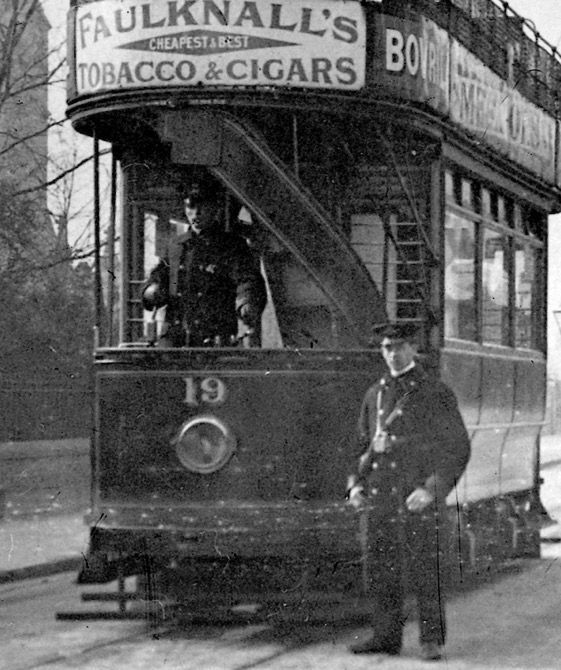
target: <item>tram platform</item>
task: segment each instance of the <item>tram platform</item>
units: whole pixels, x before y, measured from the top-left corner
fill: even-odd
[[[22,579],[46,576],[66,571],[78,571],[83,556],[86,552],[88,541],[88,529],[83,520],[84,513],[64,514],[50,514],[42,513],[20,518],[7,515],[0,522],[0,584]],[[547,555],[561,551],[561,498],[557,470],[561,470],[561,434],[545,436],[542,441],[541,468],[544,483],[542,489],[542,501],[554,523],[549,525],[542,530],[543,552]]]

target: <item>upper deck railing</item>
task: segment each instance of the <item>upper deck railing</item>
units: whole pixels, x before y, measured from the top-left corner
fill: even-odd
[[[513,10],[505,0],[384,0],[371,2],[366,3],[374,5],[382,12],[405,18],[414,18],[421,14],[433,20],[495,72],[528,99],[556,117],[560,117],[561,81],[561,58],[558,50],[543,38],[532,21],[524,18]]]

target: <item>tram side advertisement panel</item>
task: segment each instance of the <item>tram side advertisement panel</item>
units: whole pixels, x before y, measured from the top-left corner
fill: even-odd
[[[75,48],[70,50],[70,81],[73,88],[69,97],[129,89],[207,85],[231,87],[254,86],[358,90],[364,86],[365,66],[366,22],[360,2],[336,0],[280,0],[276,2],[249,2],[242,0],[198,0],[183,2],[101,0],[81,5],[70,11],[70,29]]]

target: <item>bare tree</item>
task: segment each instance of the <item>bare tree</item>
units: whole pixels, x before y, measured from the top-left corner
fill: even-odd
[[[49,129],[64,123],[62,118],[54,119],[50,116],[48,106],[48,88],[63,80],[65,61],[63,43],[50,47],[47,38],[49,25],[39,0],[5,0],[0,7],[0,174],[17,182],[19,186],[37,186],[46,181],[47,135]]]
[[[54,113],[49,108],[49,96],[59,91],[66,78],[65,35],[48,42],[49,25],[40,0],[4,0],[0,5],[0,182],[14,198],[24,197],[26,201],[35,203],[35,220],[44,224],[41,245],[45,245],[45,236],[50,232],[54,241],[54,225],[62,216],[69,225],[80,219],[82,229],[86,228],[89,220],[83,213],[91,195],[83,196],[77,176],[90,166],[92,159],[92,149],[85,150],[83,141],[79,150],[76,138],[69,130],[62,106]],[[91,243],[88,250],[82,247],[76,251],[79,258],[92,253]]]
[[[67,245],[66,233],[71,217],[82,209],[71,204],[76,192],[76,172],[91,160],[91,156],[81,155],[69,144],[54,160],[49,151],[49,133],[64,126],[63,109],[55,119],[49,111],[49,92],[64,81],[66,71],[64,43],[48,45],[49,26],[40,0],[3,0],[0,4],[0,308],[4,317],[0,322],[0,371],[4,379],[13,378],[61,384],[64,380],[88,377],[93,323],[91,264],[77,262],[91,253],[86,244],[77,253]],[[48,189],[54,189],[54,199],[47,200]]]

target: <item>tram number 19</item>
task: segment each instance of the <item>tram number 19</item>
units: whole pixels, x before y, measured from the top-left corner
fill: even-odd
[[[184,402],[191,406],[197,406],[202,403],[214,405],[224,402],[226,395],[226,387],[223,381],[217,378],[212,377],[204,378],[202,380],[190,377],[184,378],[185,384],[185,397]]]

